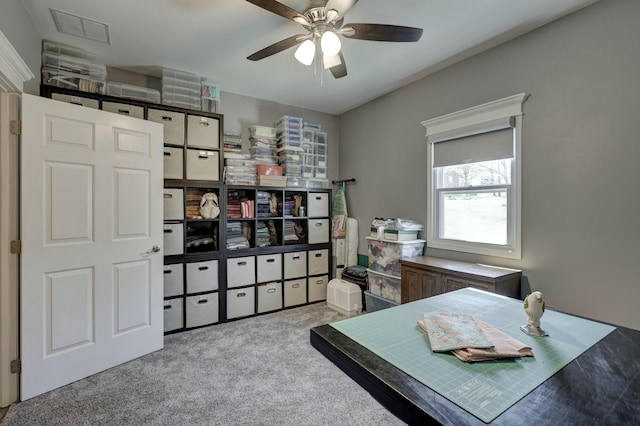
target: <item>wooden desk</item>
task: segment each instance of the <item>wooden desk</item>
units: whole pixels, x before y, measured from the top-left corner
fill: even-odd
[[[496,425],[535,424],[540,425],[637,425],[640,418],[640,405],[637,397],[640,393],[640,331],[619,327],[583,353],[496,418],[489,424]],[[482,421],[341,333],[329,325],[311,328],[310,339],[312,345],[364,388],[385,407],[399,418],[409,424],[485,425]]]

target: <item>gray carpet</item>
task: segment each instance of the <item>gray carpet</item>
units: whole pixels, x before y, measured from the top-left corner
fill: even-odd
[[[275,425],[400,425],[404,424],[381,406],[364,390],[312,347],[309,343],[309,328],[346,318],[321,303],[167,336],[164,349],[29,400],[13,405],[0,425]]]

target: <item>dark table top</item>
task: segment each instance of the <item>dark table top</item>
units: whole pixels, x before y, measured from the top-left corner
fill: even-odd
[[[640,331],[617,326],[616,329],[504,412],[489,424],[498,425],[532,424],[539,425],[640,425]],[[310,341],[313,346],[369,392],[384,406],[399,418],[409,424],[481,425],[485,423],[338,331],[329,325],[311,328]]]

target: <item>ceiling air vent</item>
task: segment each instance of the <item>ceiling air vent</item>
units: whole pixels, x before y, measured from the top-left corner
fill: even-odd
[[[50,9],[54,21],[59,32],[76,36],[103,43],[110,44],[109,26],[107,24],[64,12],[54,9]]]

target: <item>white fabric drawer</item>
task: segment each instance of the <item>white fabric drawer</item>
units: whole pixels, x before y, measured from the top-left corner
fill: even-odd
[[[308,255],[309,275],[329,274],[329,252],[327,248],[322,250],[317,250],[309,251]]]
[[[186,327],[197,327],[217,323],[219,319],[219,313],[218,292],[209,294],[194,296],[190,296],[185,299],[186,311]]]
[[[185,114],[177,112],[153,109],[149,108],[147,120],[162,123],[164,126],[164,143],[167,144],[184,145],[185,121]]]
[[[329,219],[309,219],[308,224],[308,243],[310,244],[329,243]]]
[[[183,301],[182,297],[177,299],[165,300],[163,304],[164,312],[164,331],[166,332],[175,330],[183,328]]]
[[[210,260],[210,261],[187,263],[186,266],[187,293],[194,293],[218,290],[218,260]]]
[[[184,241],[183,234],[183,223],[175,223],[169,224],[165,223],[164,226],[163,241],[164,247],[164,255],[172,255],[183,254],[183,245]]]
[[[226,291],[227,301],[227,319],[237,318],[255,314],[255,287],[248,287],[240,289],[231,289]]]
[[[284,307],[288,307],[293,306],[304,304],[306,303],[307,280],[306,278],[296,279],[298,280],[285,281],[284,286]]]
[[[273,282],[258,285],[258,305],[257,312],[262,313],[282,309],[283,305],[282,296],[282,282]]]
[[[168,297],[182,295],[184,294],[184,278],[183,274],[184,268],[183,264],[178,264],[164,265],[163,268],[164,292],[164,297]]]
[[[164,220],[184,220],[184,203],[183,189],[175,188],[164,188],[163,194],[163,198],[164,204],[163,206]]]
[[[291,253],[284,253],[284,279],[288,279],[301,277],[305,277],[307,274],[307,256],[306,252],[293,252]]]
[[[163,157],[164,159],[164,179],[183,179],[183,150],[179,148],[164,147]]]
[[[112,102],[104,101],[102,104],[102,110],[106,111],[140,119],[144,119],[144,108],[140,106],[121,103]]]
[[[328,277],[326,274],[325,276],[311,277],[308,280],[308,296],[309,302],[313,302],[317,301],[326,300],[327,292]]]
[[[309,192],[308,195],[307,205],[308,203],[307,215],[310,217],[325,217],[329,216],[329,193],[319,193]]]
[[[277,281],[282,279],[282,254],[272,254],[270,255],[261,255],[257,256],[257,282],[262,283],[272,281]]]
[[[227,288],[239,287],[256,283],[255,274],[255,257],[251,256],[250,257],[234,258],[227,259]]]
[[[219,180],[219,153],[216,151],[189,149],[187,150],[186,169],[186,178],[193,180]]]
[[[187,120],[187,146],[191,147],[212,148],[216,149],[220,147],[219,138],[219,120],[215,118],[202,116],[188,115]]]
[[[99,100],[95,99],[88,98],[57,93],[54,93],[51,95],[52,99],[64,102],[96,109],[99,109]]]

